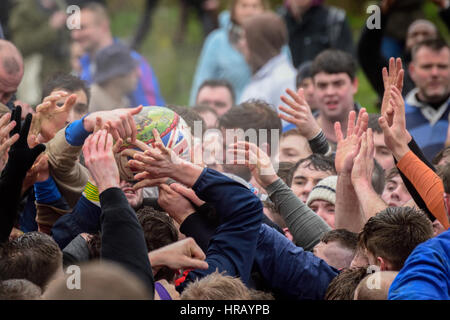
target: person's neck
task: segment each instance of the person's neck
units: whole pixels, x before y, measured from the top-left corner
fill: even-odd
[[[417,100],[423,103],[425,103],[429,105],[435,109],[437,109],[443,104],[447,101],[450,96],[450,93],[447,93],[446,95],[436,99],[432,100],[426,98],[421,91],[418,91],[416,95]]]
[[[121,101],[126,95],[121,89],[119,85],[117,85],[116,81],[112,80],[114,81],[109,81],[106,83],[102,85],[103,90],[107,92],[107,93],[113,100],[117,101]]]
[[[327,119],[320,114],[317,119],[319,125],[322,129],[322,130],[325,135],[326,139],[334,143],[337,143],[336,134],[335,136],[334,123],[336,122],[329,119]],[[341,128],[344,135],[345,137],[346,133],[347,123],[347,119],[345,118],[346,119],[338,120],[341,124]]]
[[[294,18],[296,21],[300,21],[303,17],[306,12],[311,8],[311,4],[306,6],[301,7],[297,7],[293,9],[291,7],[291,14]]]
[[[93,59],[96,54],[96,53],[105,48],[113,44],[114,43],[114,39],[111,34],[102,37],[98,44],[93,50],[89,52],[89,56]]]

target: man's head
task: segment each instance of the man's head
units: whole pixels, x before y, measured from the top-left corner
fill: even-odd
[[[190,283],[184,290],[180,297],[183,300],[251,300],[255,299],[266,300],[270,300],[274,298],[269,294],[263,294],[262,292],[250,289],[243,283],[241,279],[229,276],[216,271],[202,278]]]
[[[291,170],[292,179],[289,179],[291,183],[290,187],[294,193],[298,197],[304,202],[307,201],[309,194],[319,181],[329,176],[337,174],[336,173],[333,159],[319,154],[312,154],[312,155],[297,162],[295,166]]]
[[[386,183],[381,197],[389,206],[396,207],[400,207],[407,203],[412,198],[405,186],[398,170],[395,166],[387,173],[386,178]]]
[[[438,31],[434,23],[428,20],[423,19],[419,19],[410,24],[407,31],[406,40],[406,49],[409,53],[413,49],[415,45],[425,40],[434,39],[438,38]]]
[[[21,54],[17,48],[11,42],[0,39],[0,103],[7,104],[10,100],[13,95],[16,91],[22,79],[24,71],[23,59]]]
[[[82,7],[80,16],[81,22],[81,29],[73,29],[71,35],[73,40],[79,43],[84,51],[92,55],[103,47],[105,42],[110,42],[112,38],[109,18],[106,9],[103,5],[96,3],[89,3]]]
[[[120,187],[121,189],[124,193],[131,207],[136,210],[140,208],[142,206],[143,200],[143,189],[134,190],[133,188],[134,182],[130,181],[126,181],[121,179],[120,183]]]
[[[261,100],[249,100],[234,107],[227,113],[219,118],[219,128],[222,132],[224,140],[224,151],[226,151],[227,146],[237,141],[247,140],[255,144],[273,158],[277,155],[279,144],[279,138],[282,128],[281,121],[277,113],[273,110],[269,104]],[[239,165],[227,164],[224,158],[224,170],[227,172],[234,173],[248,181],[251,177],[249,170],[243,165]],[[225,158],[227,152],[223,152]]]
[[[309,194],[306,203],[314,212],[318,215],[332,228],[334,228],[335,212],[336,190],[337,180],[337,176],[333,175],[325,178],[319,181]]]
[[[62,272],[62,253],[59,247],[51,237],[43,233],[37,232],[28,232],[16,239],[4,244],[0,249],[0,276],[1,280],[18,279],[27,279],[40,287],[43,292],[51,279]]]
[[[445,164],[439,167],[437,173],[441,179],[443,183],[444,189],[444,202],[447,214],[447,216],[450,222],[450,163]],[[436,232],[436,228],[440,228],[439,232],[440,230],[442,233],[443,226],[439,223],[440,225],[433,223],[433,227],[434,227]],[[439,222],[436,218],[435,222]]]
[[[450,49],[447,43],[441,39],[431,39],[419,43],[412,49],[412,61],[409,66],[409,70],[411,77],[419,91],[418,94],[418,98],[424,102],[429,103],[436,103],[443,102],[450,95]]]
[[[320,258],[335,268],[339,270],[350,267],[352,261],[355,255],[358,239],[358,235],[345,229],[336,229],[328,232],[323,235],[319,243],[314,247],[313,251],[314,255]]]
[[[367,221],[359,235],[359,245],[365,249],[370,265],[375,265],[379,267],[381,271],[389,270],[394,271],[400,270],[407,258],[417,245],[429,239],[433,236],[433,230],[431,222],[424,213],[411,207],[388,207]]]
[[[228,81],[224,80],[205,80],[199,88],[197,95],[196,102],[197,105],[204,105],[209,107],[215,110],[219,117],[223,115],[229,111],[233,106],[235,101],[235,97],[234,90],[232,86]]]
[[[360,282],[367,274],[367,270],[364,266],[359,268],[345,269],[340,273],[332,280],[328,286],[324,299],[327,300],[353,300],[355,290]]]
[[[119,264],[105,261],[94,261],[80,265],[80,289],[69,289],[67,285],[70,275],[61,276],[52,283],[42,297],[47,300],[147,300],[152,299],[154,293],[150,293],[141,280],[132,273]]]
[[[297,70],[296,85],[296,89],[303,88],[305,98],[311,109],[312,110],[316,110],[317,108],[315,97],[314,85],[312,76],[311,71],[312,61],[306,61],[299,66]]]
[[[202,117],[205,123],[206,127],[206,129],[210,129],[217,128],[219,115],[217,114],[216,110],[208,106],[204,105],[200,105],[192,108],[192,111],[196,112],[198,115]]]
[[[355,291],[354,300],[387,300],[390,286],[394,280],[398,273],[394,271],[378,271],[374,273],[369,275],[368,275],[360,282]]]
[[[295,163],[301,159],[305,158],[311,155],[312,153],[311,149],[307,140],[305,137],[303,137],[297,129],[291,129],[281,135],[280,143],[279,160],[281,162],[290,162]]]
[[[149,252],[160,248],[178,241],[178,231],[171,217],[167,213],[153,209],[152,207],[145,206],[136,213],[143,230],[147,248]],[[154,275],[155,281],[165,279],[170,282],[172,281],[176,272],[167,267],[163,267]]]
[[[346,118],[348,114],[354,107],[354,96],[358,89],[358,82],[356,76],[356,63],[353,57],[349,54],[340,50],[328,49],[319,54],[313,61],[311,73],[313,78],[315,95],[317,106],[320,111],[320,117],[326,121],[333,122],[339,121],[343,122]]]
[[[51,76],[44,85],[43,90],[42,99],[52,94],[57,91],[64,91],[70,94],[77,94],[77,99],[74,106],[70,112],[66,123],[70,123],[76,120],[80,119],[88,112],[88,108],[90,96],[90,91],[85,82],[79,78],[70,74],[64,73],[58,73]],[[63,106],[67,98],[68,97],[62,97],[57,103],[58,106]]]
[[[368,128],[371,128],[373,132],[375,152],[375,158],[377,161],[386,172],[395,166],[394,159],[392,153],[389,148],[385,144],[383,131],[379,125],[378,120],[380,116],[379,114],[369,114],[369,119]]]
[[[95,72],[93,76],[93,81],[103,87],[111,85],[118,91],[125,95],[127,95],[135,90],[137,86],[140,74],[139,64],[131,55],[130,51],[126,46],[119,43],[113,43],[113,44],[102,49],[96,54],[95,61]]]
[[[263,212],[269,219],[280,227],[283,231],[285,236],[291,241],[293,241],[293,237],[288,228],[285,221],[279,212],[271,201],[264,201],[263,204]]]
[[[42,292],[41,288],[29,281],[25,279],[13,279],[0,282],[0,300],[39,300],[41,296]]]

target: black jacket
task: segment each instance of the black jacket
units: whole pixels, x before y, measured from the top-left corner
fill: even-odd
[[[337,8],[319,5],[311,7],[302,17],[300,21],[297,21],[288,10],[281,12],[284,18],[288,30],[289,40],[289,45],[291,52],[294,65],[297,68],[301,63],[312,60],[322,51],[331,48],[340,49],[354,55],[354,45],[351,30],[347,21],[345,11]]]

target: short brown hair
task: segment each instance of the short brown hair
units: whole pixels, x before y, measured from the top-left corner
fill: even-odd
[[[289,187],[292,183],[292,177],[293,173],[291,173],[291,171],[295,164],[290,162],[280,162],[278,168],[277,176],[278,175]]]
[[[322,242],[326,243],[335,241],[340,243],[342,247],[344,247],[355,252],[356,252],[356,249],[358,241],[358,234],[347,230],[345,229],[334,229],[336,230],[331,230],[323,234],[320,240]]]
[[[93,261],[79,265],[81,274],[80,281],[80,289],[69,289],[67,285],[68,275],[59,278],[53,282],[51,284],[42,297],[48,300],[144,300],[148,300],[153,298],[153,292],[150,292],[139,278],[119,264],[102,260],[103,261]]]
[[[55,274],[60,267],[62,271],[62,253],[58,245],[49,235],[39,232],[30,232],[4,244],[0,249],[0,280],[19,279],[27,279],[40,287],[44,291],[47,284]]]
[[[379,271],[368,275],[361,280],[355,291],[355,300],[387,300],[389,288],[398,273],[393,271]],[[373,278],[371,277],[379,277],[379,288],[370,288],[368,285]]]
[[[276,111],[272,109],[268,103],[262,100],[248,100],[229,110],[226,114],[219,118],[219,128],[228,129],[241,129],[245,131],[252,129],[259,130],[263,129],[267,130],[267,142],[270,147],[270,153],[276,153],[278,149],[278,144],[271,140],[271,130],[278,130],[278,139],[282,129],[281,121]],[[257,133],[258,145],[260,147],[259,135]]]
[[[437,173],[438,175],[441,179],[443,183],[445,193],[450,193],[450,163],[446,163],[448,164],[439,167]]]
[[[440,161],[444,158],[450,157],[450,146],[448,146],[439,151],[436,155],[432,160],[432,164],[436,166]]]
[[[412,61],[414,61],[417,54],[420,49],[424,47],[428,48],[435,52],[441,51],[444,48],[450,49],[449,46],[445,40],[440,37],[436,38],[428,39],[422,41],[418,43],[412,48],[411,53]]]
[[[216,271],[200,279],[197,279],[193,282],[189,283],[180,296],[181,300],[253,300],[254,295],[259,298],[264,297],[265,300],[270,299],[270,297],[266,294],[261,295],[260,292],[247,288],[243,282],[238,278],[225,275]]]
[[[42,292],[41,288],[36,285],[28,280],[24,279],[9,279],[11,280],[2,281],[0,284],[0,300],[35,300],[40,299]]]
[[[364,267],[358,267],[360,268],[345,269],[332,280],[329,285],[326,292],[324,299],[327,300],[353,300],[355,290],[360,282],[367,274],[367,269]]]
[[[376,257],[380,256],[388,260],[396,270],[400,270],[407,258],[417,245],[429,239],[433,236],[433,228],[431,222],[422,211],[411,207],[388,207],[369,219],[365,225],[359,235],[359,243],[361,247],[365,248]]]

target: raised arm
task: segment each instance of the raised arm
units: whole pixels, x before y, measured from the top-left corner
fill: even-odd
[[[362,134],[366,131],[368,122],[368,115],[364,108],[359,112],[358,119],[355,124],[356,115],[355,111],[350,111],[348,119],[347,136],[344,138],[341,128],[341,124],[338,122],[335,123],[335,130],[338,144],[336,152],[335,165],[338,176],[336,190],[335,219],[335,229],[346,229],[353,232],[359,232],[364,220],[359,204],[357,195],[351,179],[351,174],[353,166],[353,162],[358,152],[358,148]]]
[[[330,229],[326,222],[297,197],[287,185],[277,176],[268,156],[254,144],[247,142],[237,142],[239,143],[230,145],[231,151],[235,153],[238,157],[235,162],[245,159],[245,165],[248,166],[256,180],[261,186],[267,190],[270,198],[285,221],[294,239],[296,245],[302,247],[306,250],[312,250],[315,245],[319,242],[323,233],[329,231]]]
[[[18,214],[18,208],[21,196],[22,186],[27,172],[31,167],[39,155],[45,150],[45,146],[40,144],[31,149],[28,147],[27,139],[32,119],[32,115],[28,113],[22,128],[21,121],[21,107],[16,107],[11,116],[14,122],[16,123],[11,132],[11,136],[15,137],[19,136],[18,140],[11,146],[9,153],[9,157],[0,179],[0,198],[2,205],[0,211],[0,242],[4,242],[8,240],[10,234]]]
[[[246,187],[211,169],[205,169],[180,159],[170,150],[165,148],[160,139],[155,129],[154,134],[157,139],[156,147],[160,150],[148,150],[143,153],[136,153],[133,160],[129,161],[130,166],[143,172],[136,175],[136,179],[152,179],[164,177],[169,177],[193,189],[198,197],[202,200],[214,204],[220,223],[214,235],[211,239],[206,254],[206,261],[210,267],[206,270],[194,270],[187,275],[187,282],[214,272],[217,268],[221,271],[225,271],[230,275],[240,277],[244,283],[248,283],[251,269],[256,249],[257,233],[261,225],[262,211],[262,205],[259,199]],[[185,286],[186,282],[181,285],[180,290]]]
[[[313,115],[310,107],[304,97],[304,92],[302,88],[300,88],[297,93],[289,89],[285,91],[291,98],[291,99],[283,95],[280,99],[288,106],[279,106],[279,109],[285,113],[279,113],[280,118],[296,126],[301,135],[307,139],[313,153],[317,153],[327,155],[331,154],[332,150],[330,145],[328,143],[324,134]]]
[[[119,186],[120,184],[119,171],[113,153],[113,140],[112,135],[105,130],[101,130],[88,138],[83,148],[86,165],[99,190],[101,207],[102,212],[101,217],[102,242],[101,255],[102,259],[109,259],[122,265],[140,278],[148,289],[152,296],[154,291],[154,281],[143,231],[138,221],[134,210],[131,208],[125,195]]]

